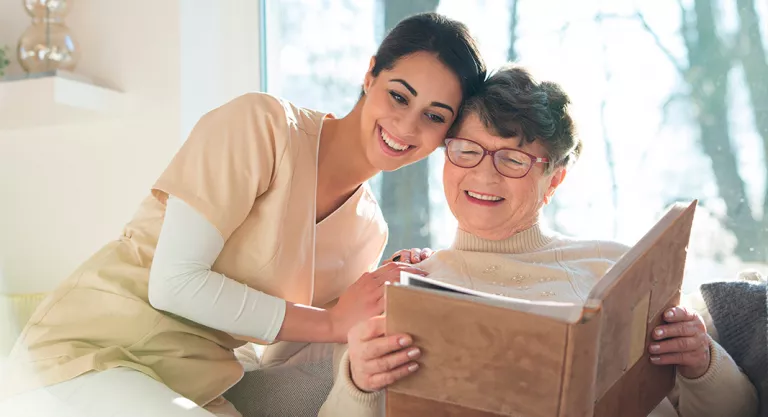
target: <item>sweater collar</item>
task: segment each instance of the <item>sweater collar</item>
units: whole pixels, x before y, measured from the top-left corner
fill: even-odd
[[[551,232],[544,231],[538,223],[530,228],[517,233],[510,237],[502,240],[489,240],[478,237],[460,229],[457,230],[456,236],[451,249],[466,251],[497,253],[509,253],[509,254],[533,252],[547,245],[552,241],[554,236]]]

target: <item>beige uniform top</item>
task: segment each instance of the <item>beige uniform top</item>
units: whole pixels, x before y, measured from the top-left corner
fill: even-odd
[[[118,239],[105,246],[76,270],[35,312],[12,351],[12,378],[4,378],[15,392],[65,381],[87,372],[125,366],[144,372],[202,406],[217,397],[242,378],[243,371],[232,350],[244,344],[230,335],[155,309],[148,303],[148,277],[169,194],[176,195],[205,216],[219,231],[226,242],[212,269],[260,291],[297,303],[323,307],[337,298],[349,284],[378,264],[387,238],[387,228],[378,205],[366,183],[335,212],[316,225],[316,184],[319,135],[326,114],[297,107],[265,94],[249,94],[240,97],[203,116]]]

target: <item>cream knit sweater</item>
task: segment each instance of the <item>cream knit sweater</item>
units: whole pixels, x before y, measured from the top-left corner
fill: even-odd
[[[418,266],[430,273],[430,278],[441,279],[480,290],[503,285],[505,294],[523,299],[583,303],[594,285],[615,262],[627,251],[628,247],[614,242],[574,240],[542,230],[538,225],[502,241],[484,240],[459,230],[452,248],[438,252]],[[721,346],[711,340],[711,365],[706,374],[694,381],[678,375],[675,391],[651,413],[648,417],[756,417],[757,398],[755,389]],[[320,412],[319,417],[365,417],[382,416],[384,408],[384,392],[368,393],[360,391],[351,380],[348,357],[345,353],[339,362],[336,379],[332,390]]]

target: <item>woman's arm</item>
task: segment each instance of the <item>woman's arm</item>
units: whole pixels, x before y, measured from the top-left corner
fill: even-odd
[[[422,355],[418,348],[412,347],[413,341],[411,337],[405,334],[385,335],[386,325],[384,316],[377,316],[357,325],[350,330],[348,350],[342,354],[335,369],[337,370],[333,387],[317,417],[327,417],[343,415],[370,417],[382,415],[383,399],[384,395],[382,389],[418,370],[417,359]]]
[[[346,342],[347,331],[356,322],[380,313],[383,308],[383,299],[379,296],[385,282],[396,280],[402,270],[419,273],[420,271],[397,264],[389,265],[371,274],[365,274],[343,294],[336,306],[328,310],[294,304],[251,288],[210,269],[224,246],[224,239],[215,227],[193,208],[178,198],[170,197],[150,273],[149,284],[149,299],[153,307],[231,334],[238,339],[260,343],[277,341],[312,342]]]
[[[741,372],[736,364],[726,351],[714,341],[710,339],[711,361],[709,368],[705,374],[696,379],[688,379],[682,376],[678,377],[677,386],[679,394],[677,406],[680,417],[757,417],[758,401],[756,390],[745,374]]]
[[[653,335],[656,342],[649,347],[652,363],[659,365],[677,365],[678,375],[676,387],[678,392],[676,398],[678,412],[681,417],[729,417],[734,416],[752,417],[757,415],[757,395],[754,387],[723,348],[718,345],[707,333],[705,324],[700,314],[688,308],[680,306],[667,310],[664,315],[665,324],[656,328]]]
[[[210,269],[223,248],[224,240],[215,227],[194,209],[182,200],[171,196],[168,200],[165,218],[158,242],[149,280],[149,300],[154,307],[202,324],[234,335],[243,340],[272,342],[278,339],[281,328],[286,327],[287,338],[302,339],[297,341],[331,341],[332,327],[328,311],[293,305],[281,299],[256,290]]]

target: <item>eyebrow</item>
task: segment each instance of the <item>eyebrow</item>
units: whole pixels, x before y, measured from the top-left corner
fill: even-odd
[[[418,96],[418,92],[406,81],[402,79],[396,78],[398,79],[391,79],[390,82],[396,82],[402,84],[414,97]],[[434,102],[434,101],[429,104],[432,106],[443,108],[449,111],[455,116],[455,112],[453,108],[447,104],[440,102]]]

